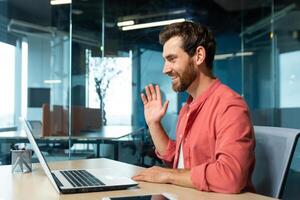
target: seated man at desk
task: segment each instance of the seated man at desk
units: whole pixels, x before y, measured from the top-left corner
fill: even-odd
[[[166,113],[169,101],[162,102],[160,88],[151,84],[145,87],[146,92],[141,94],[144,107],[145,118],[158,156],[168,164],[173,168],[151,167],[136,174],[133,178],[134,180],[161,183],[169,183],[205,191],[210,191],[224,193],[239,193],[245,191],[254,191],[251,180],[252,173],[254,168],[255,158],[254,150],[255,142],[253,129],[250,118],[248,108],[242,97],[215,78],[212,72],[213,63],[215,52],[215,40],[210,30],[206,26],[191,22],[182,22],[166,26],[159,35],[160,42],[163,46],[163,57],[165,61],[163,72],[172,79],[172,87],[174,91],[181,92],[185,91],[190,95],[186,103],[182,108],[179,114],[176,133],[176,142],[170,139],[161,124],[161,119]]]

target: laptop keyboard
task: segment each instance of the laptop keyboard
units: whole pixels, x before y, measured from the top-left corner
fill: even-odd
[[[65,178],[70,182],[73,187],[78,187],[91,186],[95,186],[106,185],[94,176],[85,170],[69,170],[67,171],[60,171]]]

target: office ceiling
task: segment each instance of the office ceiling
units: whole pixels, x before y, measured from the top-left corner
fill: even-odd
[[[182,17],[209,25],[217,35],[232,32],[240,33],[242,20],[243,20],[244,27],[251,26],[261,19],[271,15],[271,6],[269,0],[212,0],[151,0],[105,0],[105,36],[106,42],[113,46],[117,46],[122,49],[132,48],[132,46],[138,45],[150,48],[158,48],[158,34],[161,28],[152,28],[130,31],[122,31],[115,25],[119,21],[133,19],[139,23],[170,19]],[[24,21],[44,27],[54,27],[59,30],[69,32],[69,26],[70,14],[69,16],[70,5],[51,6],[48,0],[7,0],[9,1],[1,0],[0,5],[6,3],[9,18]],[[72,30],[74,34],[87,38],[91,41],[101,41],[102,27],[102,8],[103,4],[101,0],[72,0]],[[299,8],[299,0],[295,1],[289,0],[275,0],[276,8],[280,9],[293,3]]]
[[[184,17],[184,18],[188,19],[209,25],[217,35],[227,32],[234,32],[239,33],[241,26],[241,9],[233,8],[229,5],[240,1],[233,2],[235,1],[228,0],[222,1],[200,0],[155,0],[151,1],[147,0],[112,0],[108,1],[105,1],[105,28],[106,26],[105,32],[106,38],[110,38],[111,43],[117,42],[119,47],[122,46],[124,48],[133,46],[137,44],[144,46],[147,48],[160,48],[158,41],[158,34],[162,27],[128,31],[125,32],[116,27],[116,23],[120,21],[133,19],[138,23],[150,22]],[[73,14],[73,26],[75,30],[82,33],[85,30],[101,31],[102,19],[102,2],[95,0],[78,0],[73,2],[73,10],[83,12],[79,15]],[[267,14],[267,10],[270,10],[270,7],[260,4],[253,4],[250,0],[244,8],[251,17],[250,23],[257,20],[262,16]],[[255,15],[251,14],[256,11]]]

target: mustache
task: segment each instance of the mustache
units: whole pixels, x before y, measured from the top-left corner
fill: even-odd
[[[179,76],[180,77],[179,73],[174,72],[170,71],[172,72],[167,72],[166,74],[171,77],[175,76]]]

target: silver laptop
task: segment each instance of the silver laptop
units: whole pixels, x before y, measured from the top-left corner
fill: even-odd
[[[47,176],[57,192],[65,194],[87,192],[104,191],[121,189],[125,189],[134,186],[139,184],[128,177],[121,176],[116,174],[115,170],[109,168],[87,169],[58,170],[51,170],[48,165],[37,144],[33,135],[31,127],[29,122],[24,119],[20,119],[22,124],[24,125],[25,131],[35,153],[41,165]]]
[[[39,136],[43,135],[41,133],[42,129],[42,125],[41,121],[35,120],[27,120],[28,124],[29,123],[31,131],[34,137]]]

